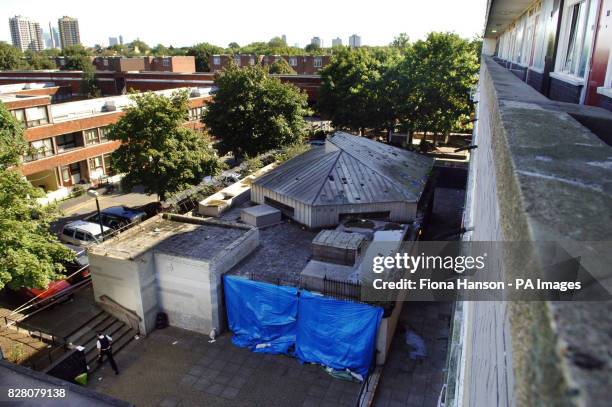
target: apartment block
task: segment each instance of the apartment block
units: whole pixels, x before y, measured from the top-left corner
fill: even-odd
[[[118,57],[95,57],[92,62],[96,69],[102,71],[126,72],[131,71],[149,71],[172,72],[195,73],[195,58],[192,56],[171,56],[151,57],[147,56],[143,57]]]
[[[14,46],[22,51],[30,50],[35,51],[41,51],[45,48],[45,44],[43,40],[43,36],[41,28],[38,22],[34,22],[28,18],[21,16],[16,16],[9,19],[9,24],[13,46]]]
[[[209,58],[209,64],[212,72],[216,72],[221,70],[229,65],[230,61],[235,65],[241,67],[257,64],[265,66],[270,65],[281,59],[285,59],[287,62],[298,75],[316,75],[324,67],[330,63],[330,56],[324,55],[319,56],[305,55],[288,56],[286,55],[264,55],[260,56],[252,55],[214,55]]]
[[[349,37],[349,45],[352,49],[353,48],[361,47],[361,37],[356,34],[354,34]]]
[[[57,199],[66,196],[74,185],[83,184],[94,184],[114,175],[110,155],[119,146],[119,142],[107,140],[108,127],[115,123],[123,114],[122,109],[134,103],[126,96],[118,96],[55,104],[51,104],[51,97],[47,95],[28,95],[16,92],[0,93],[0,100],[8,109],[14,117],[24,125],[26,140],[35,153],[24,157],[19,169],[33,185],[40,187],[47,192],[50,199]],[[210,99],[210,88],[186,88],[190,93],[189,105],[190,109],[187,125],[193,128],[201,128],[200,118],[204,107]],[[168,95],[177,89],[156,92],[161,94]]]
[[[485,52],[493,55],[496,61],[541,93],[554,101],[600,106],[612,111],[612,0],[573,0],[562,2],[551,0],[542,0],[533,2],[522,2],[522,10],[499,17],[490,18],[486,28],[485,43]],[[497,2],[492,2],[492,12],[498,11],[502,6]]]
[[[61,45],[62,49],[63,49],[69,46],[77,45],[81,44],[80,37],[80,33],[79,28],[78,19],[66,16],[64,16],[58,20],[58,26]]]

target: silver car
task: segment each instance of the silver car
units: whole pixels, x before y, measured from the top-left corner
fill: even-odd
[[[112,233],[112,229],[106,226],[100,227],[100,225],[95,223],[80,220],[78,221],[70,222],[63,226],[62,230],[59,237],[62,241],[78,246],[87,246],[102,242],[104,238]]]

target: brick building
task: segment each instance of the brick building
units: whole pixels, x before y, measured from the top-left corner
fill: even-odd
[[[92,62],[96,69],[100,71],[129,72],[127,71],[153,71],[170,72],[195,73],[195,58],[192,56],[169,56],[153,57],[149,56],[139,57],[118,57],[95,57]]]
[[[555,101],[600,106],[612,111],[612,0],[567,0],[561,2],[557,0],[527,0],[518,2],[502,1],[489,1],[490,9],[484,38],[485,52],[494,55],[496,61],[541,93]],[[508,8],[505,13],[500,13],[504,7]]]
[[[49,198],[58,199],[68,194],[71,187],[78,184],[89,184],[114,175],[110,159],[110,153],[119,147],[119,142],[107,140],[108,126],[116,122],[123,115],[122,108],[133,103],[127,96],[118,96],[55,104],[51,104],[51,97],[47,95],[29,95],[13,93],[0,93],[0,100],[8,109],[25,127],[25,137],[30,146],[38,152],[24,157],[19,169],[33,185],[40,187],[48,193]],[[188,125],[196,129],[201,127],[200,120],[203,106],[210,100],[210,88],[191,88],[189,102],[190,108]],[[177,89],[158,92],[167,95]]]
[[[130,72],[96,71],[96,82],[103,95],[120,95],[131,89],[138,91],[148,91],[170,89],[180,87],[209,87],[214,85],[214,73],[189,73],[167,72]],[[0,85],[28,82],[53,82],[56,86],[69,87],[73,95],[79,95],[81,91],[82,71],[61,71],[10,71],[0,72]],[[293,84],[308,94],[309,103],[313,104],[317,102],[321,78],[317,75],[276,75],[283,82]]]
[[[326,55],[317,56],[307,55],[285,56],[287,55],[264,55],[238,54],[236,55],[213,55],[209,57],[209,65],[212,72],[216,72],[228,66],[231,60],[237,66],[246,66],[258,64],[267,66],[272,64],[280,59],[285,59],[287,62],[298,75],[317,75],[320,70],[330,62],[330,56]]]

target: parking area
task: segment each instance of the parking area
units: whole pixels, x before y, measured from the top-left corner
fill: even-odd
[[[161,330],[157,330],[146,337],[132,342],[115,357],[121,374],[116,376],[107,364],[90,376],[90,388],[133,403],[139,406],[191,406],[195,405],[218,406],[353,406],[358,396],[360,383],[344,381],[331,377],[319,365],[301,365],[296,359],[285,356],[254,353],[233,345],[229,334],[222,335],[214,343],[210,343],[208,337],[181,329],[171,327]]]

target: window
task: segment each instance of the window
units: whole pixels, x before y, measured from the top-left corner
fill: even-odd
[[[99,138],[100,142],[104,142],[108,141],[108,136],[109,128],[107,125],[106,127],[102,127],[97,129],[99,134]]]
[[[75,133],[71,133],[69,134],[61,135],[56,137],[56,141],[57,149],[58,153],[60,153],[77,147],[76,142]]]
[[[558,57],[556,65],[556,71],[562,73],[580,78],[584,78],[592,40],[593,38],[594,24],[597,2],[594,0],[571,0],[566,3],[567,5],[563,14],[563,19],[561,27],[561,38],[559,44]]]
[[[86,145],[97,144],[99,143],[98,133],[97,129],[89,129],[84,131],[84,136]]]
[[[322,65],[322,58],[318,57],[317,56],[314,60],[314,67],[321,67]]]
[[[241,66],[241,60],[240,56],[234,56],[233,60],[235,65],[237,66]]]
[[[213,56],[213,64],[215,65],[219,65],[221,64],[221,60],[220,56]]]
[[[88,239],[87,235],[88,234],[80,230],[75,230],[75,233],[74,238],[78,240],[83,241],[91,240],[91,238]]]
[[[75,229],[69,228],[64,228],[62,232],[62,234],[69,237],[73,237],[74,235]]]
[[[290,57],[289,60],[289,65],[293,67],[297,66],[297,58],[295,57]]]
[[[53,155],[54,154],[52,140],[51,138],[35,141],[29,143],[30,150],[30,154],[25,157],[25,161],[27,162],[36,160]]]
[[[18,109],[14,110],[11,110],[11,113],[19,122],[24,123],[25,121],[25,113],[24,109]]]
[[[198,107],[194,108],[191,108],[189,111],[189,121],[196,121],[200,119],[202,117],[203,107]]]
[[[111,160],[111,154],[106,154],[104,155],[103,156],[104,170],[105,174],[110,175],[108,176],[114,175],[114,173],[112,169]]]
[[[252,55],[249,59],[249,65],[251,65],[251,66],[255,64],[255,59]]]
[[[170,60],[167,58],[163,58],[162,61],[162,65],[166,67],[169,67],[170,65]]]
[[[103,168],[102,156],[98,156],[89,159],[89,164],[90,170],[96,170],[100,168]]]
[[[39,106],[37,107],[27,108],[25,111],[27,122],[27,127],[40,126],[38,125],[48,124],[48,120],[47,109],[45,106]]]
[[[104,66],[108,66],[109,63],[108,59],[104,58],[106,59],[103,59],[103,64]]]

